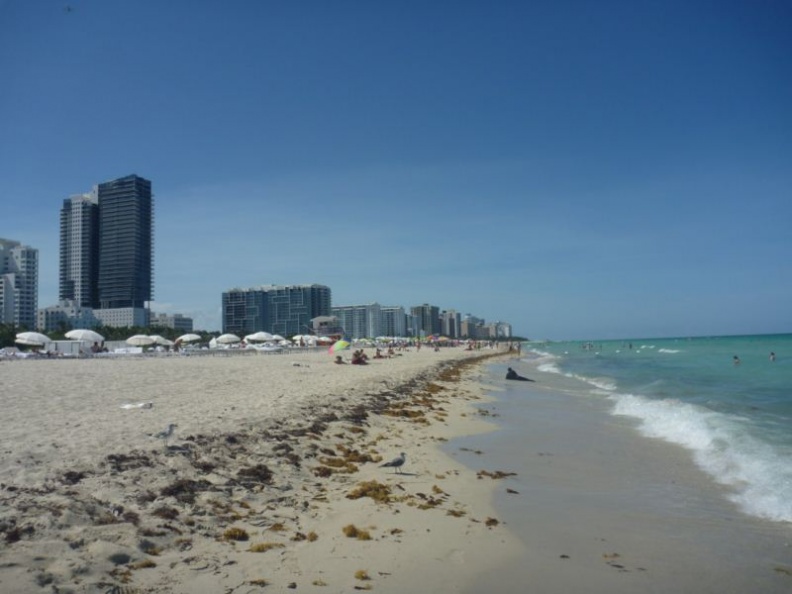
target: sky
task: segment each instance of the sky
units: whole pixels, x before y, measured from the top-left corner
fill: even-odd
[[[106,181],[135,173],[152,181],[155,197],[154,312],[191,315],[198,329],[221,330],[221,295],[234,287],[322,283],[332,288],[333,304],[430,305],[512,325],[514,334],[535,339],[567,340],[792,332],[792,0],[542,0],[530,1],[306,0],[209,2],[201,0],[0,0],[0,235],[39,249],[39,308],[58,303],[59,212],[64,199]]]

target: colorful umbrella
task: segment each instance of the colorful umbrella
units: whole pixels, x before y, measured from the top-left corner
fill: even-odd
[[[351,343],[348,341],[342,339],[337,341],[329,347],[328,352],[331,354],[335,354],[335,353],[349,348]]]

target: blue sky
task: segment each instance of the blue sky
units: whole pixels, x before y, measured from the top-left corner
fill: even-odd
[[[58,214],[63,199],[110,179],[134,173],[152,180],[156,198],[155,309],[194,316],[198,328],[219,329],[221,293],[229,288],[274,284],[322,283],[332,287],[334,304],[433,305],[513,324],[515,333],[533,338],[570,339],[792,332],[792,4],[789,0],[535,1],[242,1],[0,0],[0,181],[4,193],[0,235],[40,249],[40,308],[58,301]]]

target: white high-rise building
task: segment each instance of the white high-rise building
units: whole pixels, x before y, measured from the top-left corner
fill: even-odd
[[[36,328],[38,297],[38,250],[15,241],[0,238],[0,323],[11,324],[31,330]]]
[[[461,337],[461,314],[453,310],[449,310],[441,312],[440,318],[441,324],[441,332],[444,336],[455,339]]]
[[[382,326],[381,329],[382,335],[390,337],[408,337],[408,324],[406,310],[401,306],[382,306],[381,311]]]
[[[350,338],[373,338],[382,335],[382,317],[380,304],[375,302],[367,305],[340,306],[331,308],[332,313],[338,320],[340,326],[344,328],[345,335]]]
[[[60,215],[60,235],[59,298],[60,302],[72,302],[81,307],[99,308],[98,289],[99,257],[99,211],[97,187],[91,193],[76,195],[64,200]]]

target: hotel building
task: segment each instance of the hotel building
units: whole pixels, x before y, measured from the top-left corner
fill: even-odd
[[[83,308],[92,308],[97,324],[118,327],[136,326],[145,327],[149,325],[149,314],[146,303],[153,299],[153,199],[150,181],[136,175],[130,175],[100,184],[90,193],[73,196],[64,201],[60,215],[59,305],[52,308],[42,319],[44,323],[41,329],[49,330],[56,319],[68,325],[87,320]],[[79,315],[72,318],[73,309],[79,307]]]
[[[99,259],[99,208],[96,187],[92,193],[76,195],[64,200],[60,215],[59,292],[59,301],[68,302],[80,307],[99,308],[98,287]]]
[[[33,330],[36,328],[36,322],[38,295],[38,250],[15,241],[0,238],[0,323],[8,324]]]
[[[382,308],[377,302],[366,305],[357,305],[333,307],[332,314],[338,318],[339,324],[344,330],[345,336],[353,339],[362,338],[373,338],[383,335],[382,328]]]
[[[427,304],[419,306],[415,306],[411,308],[412,315],[416,317],[418,324],[414,335],[418,337],[424,336],[437,335],[441,334],[440,313],[438,307]]]
[[[283,336],[288,338],[300,334],[307,334],[313,331],[311,320],[318,317],[331,315],[331,291],[329,287],[317,284],[309,285],[268,285],[246,289],[238,288],[232,289],[222,294],[222,327],[224,333],[234,333],[241,336],[259,331],[264,331]]]

